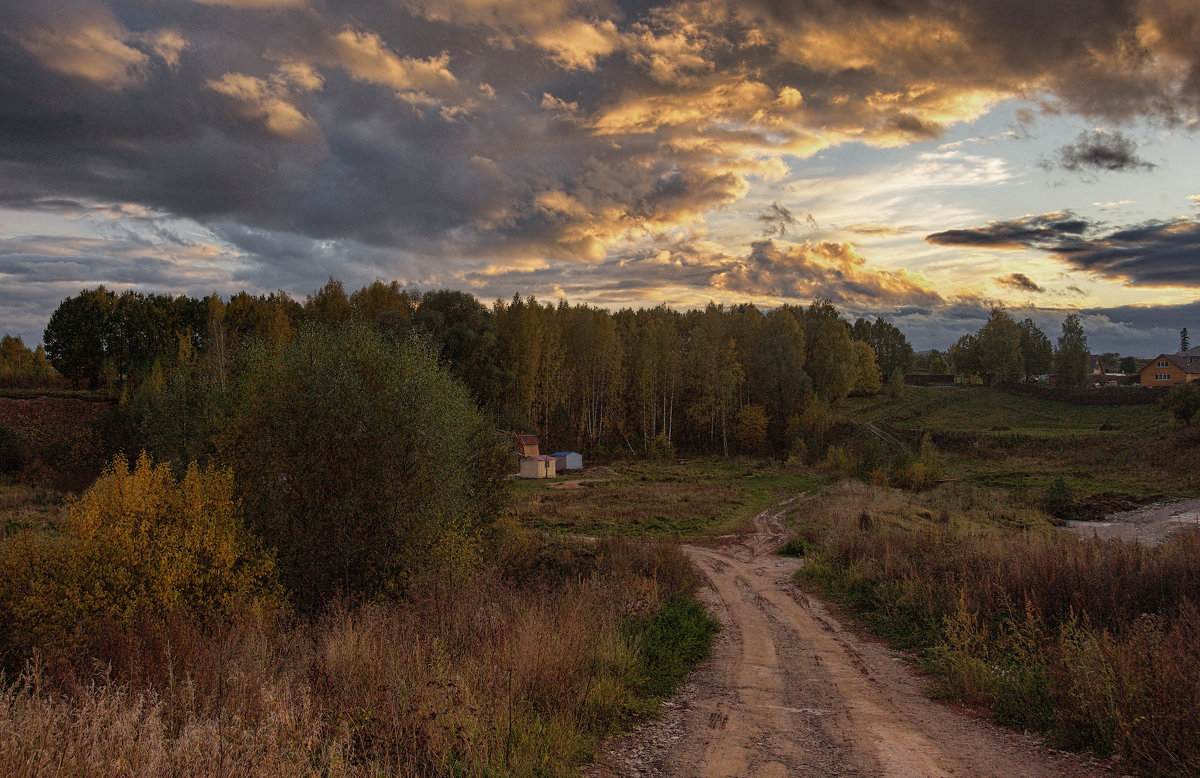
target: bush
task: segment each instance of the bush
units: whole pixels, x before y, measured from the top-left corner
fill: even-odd
[[[1076,514],[1077,506],[1073,490],[1068,486],[1062,477],[1057,477],[1047,489],[1043,501],[1043,508],[1049,515],[1062,519],[1072,519]]]
[[[507,454],[461,384],[451,378],[428,351],[414,342],[396,344],[368,325],[356,322],[338,327],[311,325],[300,329],[289,344],[276,348],[263,343],[244,352],[228,406],[230,431],[220,445],[220,455],[231,464],[249,522],[277,552],[281,573],[299,605],[316,608],[335,591],[368,595],[402,592],[413,578],[429,570],[452,576],[470,571],[477,560],[478,542],[507,504],[505,469]]]
[[[1192,420],[1200,410],[1200,383],[1188,382],[1173,386],[1161,401],[1164,407],[1179,421],[1186,425],[1190,425]]]
[[[234,500],[230,471],[190,467],[182,480],[177,480],[166,465],[155,466],[144,455],[131,471],[123,457],[118,456],[92,488],[70,504],[66,537],[41,541],[28,532],[0,547],[0,613],[12,626],[9,649],[19,656],[36,649],[64,657],[86,658],[103,632],[159,625],[176,616],[200,622],[230,614],[245,600],[276,602],[280,597],[274,563],[244,528]]]

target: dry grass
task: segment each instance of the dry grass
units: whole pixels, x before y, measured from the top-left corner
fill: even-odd
[[[1146,774],[1194,775],[1200,772],[1200,644],[1200,533],[1179,534],[1160,547],[1083,538],[1049,529],[1042,515],[1010,505],[980,489],[943,489],[919,496],[854,484],[843,484],[821,497],[797,521],[801,533],[822,549],[801,573],[806,581],[855,610],[879,633],[921,652],[929,669],[940,676],[944,694],[988,708],[999,721],[1047,731],[1066,745],[1121,755]]]
[[[742,492],[728,484],[610,482],[606,483],[583,483],[579,489],[549,489],[529,494],[520,504],[521,515],[534,527],[562,531],[628,537],[659,537],[702,532],[718,525],[743,503]]]
[[[62,493],[51,489],[18,484],[0,484],[0,538],[25,530],[30,530],[42,533],[55,533],[65,522],[67,513]]]
[[[180,622],[152,635],[124,634],[114,637],[106,655],[59,676],[33,662],[0,689],[0,774],[18,776],[101,774],[154,775],[567,775],[589,755],[595,739],[651,708],[628,625],[693,585],[686,559],[669,547],[611,542],[510,548],[506,567],[467,582],[427,581],[420,596],[407,601],[333,605],[317,620],[302,623],[255,611],[213,631]]]

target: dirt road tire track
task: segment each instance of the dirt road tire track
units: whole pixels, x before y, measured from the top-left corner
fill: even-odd
[[[679,778],[810,776],[1038,776],[1111,777],[1118,774],[1093,760],[1051,750],[1035,737],[1004,729],[922,695],[923,684],[899,655],[842,627],[820,603],[807,597],[791,580],[800,562],[770,553],[788,537],[782,521],[787,501],[758,515],[752,535],[725,539],[720,545],[683,547],[709,585],[699,593],[710,613],[723,624],[711,657],[676,698],[665,705],[663,718],[605,746],[596,765],[584,772],[591,776],[671,776]]]

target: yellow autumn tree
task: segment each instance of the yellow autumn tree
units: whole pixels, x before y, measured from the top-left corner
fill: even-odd
[[[10,574],[0,593],[0,611],[13,622],[17,650],[45,649],[75,652],[86,649],[92,628],[101,623],[125,628],[181,616],[202,622],[230,614],[240,604],[250,601],[276,603],[282,599],[274,562],[245,528],[233,495],[232,475],[228,469],[190,467],[180,481],[165,464],[155,466],[144,453],[132,469],[119,455],[89,490],[70,504],[66,536],[52,543],[28,538],[21,542],[23,563],[7,552],[0,561],[0,573]]]

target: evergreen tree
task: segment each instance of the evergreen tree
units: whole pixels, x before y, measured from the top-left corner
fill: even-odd
[[[1032,377],[1049,373],[1053,363],[1053,350],[1051,342],[1046,335],[1029,317],[1020,322],[1021,338],[1020,342],[1025,380],[1029,381]]]
[[[1090,357],[1087,345],[1087,340],[1079,315],[1071,312],[1065,319],[1062,326],[1062,336],[1058,338],[1058,347],[1055,353],[1053,369],[1053,374],[1057,383],[1066,386],[1075,386],[1082,385],[1086,379]]]

